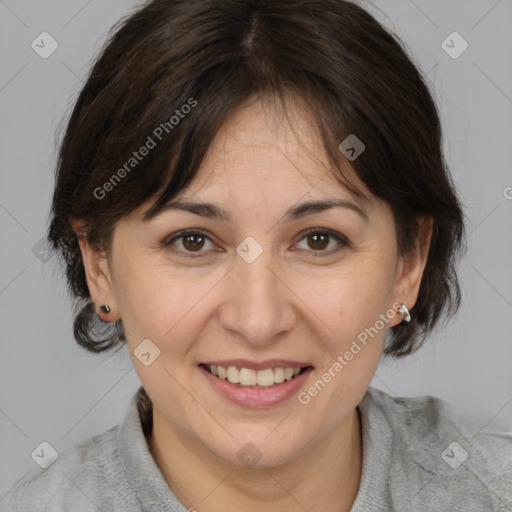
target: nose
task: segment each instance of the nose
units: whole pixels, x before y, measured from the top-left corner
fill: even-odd
[[[296,323],[296,310],[294,306],[294,295],[286,281],[285,272],[274,260],[270,250],[264,250],[257,259],[249,263],[244,258],[237,255],[232,268],[227,277],[226,286],[227,299],[221,306],[220,318],[223,328],[240,337],[252,345],[261,347],[274,343],[287,332],[291,331]]]

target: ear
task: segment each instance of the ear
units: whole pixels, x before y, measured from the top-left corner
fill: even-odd
[[[419,225],[418,235],[415,247],[400,259],[398,265],[394,290],[394,303],[404,304],[410,310],[415,305],[418,295],[425,266],[427,261],[433,229],[433,218],[429,216],[422,216],[418,219]],[[390,327],[398,324],[402,319],[401,315],[396,315],[389,323]]]
[[[75,219],[70,221],[73,229],[78,238],[80,248],[89,291],[97,313],[104,322],[111,322],[120,319],[120,317],[115,298],[114,290],[110,268],[105,252],[98,250],[95,246],[91,245],[81,229],[84,226],[82,221]],[[109,314],[100,309],[100,304],[107,304],[110,308]]]

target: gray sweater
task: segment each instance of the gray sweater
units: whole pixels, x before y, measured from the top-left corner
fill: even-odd
[[[370,387],[359,406],[362,422],[363,458],[362,475],[359,491],[351,512],[376,511],[419,512],[423,511],[478,512],[490,511],[501,512],[512,511],[512,430],[497,421],[456,408],[439,399],[428,396],[413,398],[397,398]],[[148,448],[145,435],[151,427],[151,410],[142,401],[141,387],[132,399],[122,424],[62,452],[46,470],[37,466],[0,498],[0,512],[117,512],[162,511],[186,512],[187,508],[178,501],[162,476]],[[331,511],[337,511],[334,503]]]

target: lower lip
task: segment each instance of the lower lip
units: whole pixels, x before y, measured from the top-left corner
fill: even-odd
[[[281,403],[297,393],[314,368],[309,367],[296,377],[292,379],[268,388],[246,388],[235,385],[226,380],[213,375],[203,367],[199,366],[198,368],[213,388],[223,396],[232,402],[243,407],[256,408],[270,407]]]

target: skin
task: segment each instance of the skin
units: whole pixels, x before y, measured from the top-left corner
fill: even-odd
[[[416,300],[430,242],[432,219],[422,219],[417,248],[403,258],[399,258],[392,210],[388,205],[366,191],[370,201],[363,205],[332,176],[312,123],[299,114],[288,124],[272,105],[255,100],[234,113],[221,128],[194,182],[180,197],[199,202],[211,202],[230,210],[231,222],[201,217],[189,212],[170,209],[147,223],[141,219],[151,200],[121,219],[115,227],[111,255],[97,250],[84,239],[80,240],[89,289],[103,321],[123,320],[134,368],[153,402],[154,428],[147,444],[166,481],[183,505],[202,511],[325,511],[337,503],[340,511],[350,511],[360,485],[362,458],[361,424],[357,406],[365,394],[383,352],[385,328],[380,330],[308,404],[301,404],[295,396],[278,405],[255,410],[230,403],[207,384],[196,365],[209,360],[243,358],[257,361],[273,358],[301,360],[315,367],[300,391],[307,390],[345,353],[360,332],[371,326],[398,302],[412,308]],[[309,199],[341,198],[364,206],[368,220],[349,208],[335,208],[289,222],[283,220],[285,210]],[[174,233],[189,228],[201,230],[207,237],[194,258],[194,245],[186,238],[177,239],[172,246],[164,246]],[[248,235],[254,238],[264,251],[253,263],[247,263],[235,250]],[[160,356],[147,367],[132,352],[147,337],[160,349]],[[345,247],[332,237],[323,244],[302,233],[309,228],[329,229],[346,237],[350,243]],[[255,444],[261,455],[255,466],[245,467],[236,454],[248,442]],[[403,320],[397,312],[386,324],[390,328]],[[103,302],[112,308],[108,315],[98,309]],[[340,246],[341,251],[325,256],[320,255]]]

